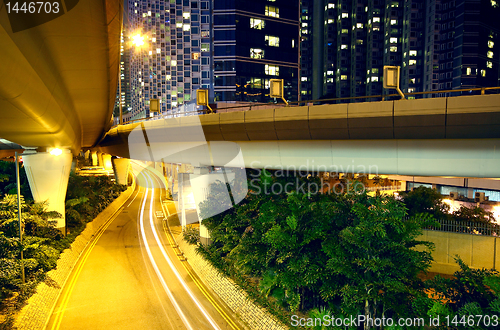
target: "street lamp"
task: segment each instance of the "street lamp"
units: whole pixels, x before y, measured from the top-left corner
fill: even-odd
[[[21,271],[22,281],[23,285],[25,282],[25,272],[23,259],[22,232],[21,210],[20,194],[20,183],[19,164],[19,160],[18,153],[16,150],[15,154],[16,174],[17,195],[18,215],[19,232],[20,246]]]

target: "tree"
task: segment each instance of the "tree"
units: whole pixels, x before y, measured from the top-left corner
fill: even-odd
[[[393,313],[401,316],[407,314],[411,307],[412,294],[423,286],[417,275],[429,267],[432,259],[430,251],[432,244],[427,242],[417,241],[416,237],[421,234],[421,227],[431,223],[431,216],[423,215],[406,220],[406,209],[402,203],[391,197],[376,197],[352,196],[352,206],[350,210],[350,223],[341,230],[338,236],[325,241],[323,246],[329,258],[326,269],[343,278],[340,290],[342,301],[343,310],[351,314],[363,314],[368,318],[387,316]],[[421,251],[415,249],[419,244],[428,248]],[[364,329],[370,329],[370,324],[365,324]]]
[[[422,213],[426,213],[430,214],[435,217],[433,218],[440,219],[448,218],[449,206],[442,202],[442,195],[434,189],[421,186],[416,188],[411,191],[402,193],[400,195],[402,199],[408,210],[408,215],[413,216]]]

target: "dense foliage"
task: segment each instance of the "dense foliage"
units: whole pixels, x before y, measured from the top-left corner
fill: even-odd
[[[294,191],[287,194],[272,194],[270,187],[297,181],[308,184],[318,183],[316,177],[274,176],[264,170],[258,180],[249,181],[250,191],[244,200],[234,208],[202,221],[210,233],[213,243],[209,246],[199,246],[199,251],[223,272],[231,276],[243,275],[260,278],[259,287],[262,294],[292,312],[326,308],[345,314],[364,314],[370,317],[395,314],[402,315],[411,313],[413,293],[424,287],[416,275],[428,268],[432,260],[428,249],[413,249],[420,245],[431,248],[430,243],[414,240],[421,232],[421,227],[431,223],[431,217],[424,213],[408,218],[405,204],[391,197],[375,197],[349,192],[341,194],[313,194]],[[220,182],[211,186],[211,193],[215,197],[227,188]],[[214,206],[218,198],[209,199],[200,206],[202,214]]]
[[[249,191],[245,199],[233,208],[202,221],[209,231],[213,243],[207,246],[198,244],[197,250],[220,271],[236,280],[250,295],[289,325],[292,314],[321,318],[326,315],[341,317],[364,315],[368,318],[423,318],[427,321],[434,316],[448,317],[461,316],[466,312],[498,313],[500,303],[494,283],[500,290],[500,284],[495,272],[484,270],[471,270],[462,261],[456,259],[462,270],[456,274],[456,280],[440,278],[424,282],[418,276],[430,267],[433,244],[416,240],[424,227],[438,224],[433,220],[449,218],[447,205],[443,203],[441,195],[429,188],[419,188],[404,194],[399,199],[381,196],[370,197],[364,193],[345,191],[341,193],[311,193],[307,191],[292,190],[287,193],[273,193],[272,187],[283,186],[292,183],[296,187],[320,184],[320,180],[314,176],[284,175],[263,171],[258,175],[250,170],[247,174]],[[210,187],[211,198],[200,205],[202,215],[218,206],[229,186],[218,181]],[[338,329],[333,326],[312,326],[306,327],[313,329]],[[186,237],[191,243],[196,242],[196,235],[191,231]],[[355,187],[352,181],[343,186]],[[465,328],[457,323],[456,329]],[[236,185],[233,189],[242,189]],[[366,330],[370,325],[364,324]]]

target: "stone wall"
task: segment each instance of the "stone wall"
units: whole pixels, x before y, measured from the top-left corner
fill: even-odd
[[[221,274],[205,260],[201,256],[196,253],[194,245],[190,245],[182,239],[182,235],[176,237],[176,241],[190,265],[198,275],[225,303],[235,314],[253,330],[276,330],[289,329],[272,315],[263,308],[259,306],[251,300],[245,292],[231,280]]]
[[[46,280],[38,285],[35,294],[28,299],[27,303],[22,309],[16,317],[15,326],[16,329],[37,330],[44,329],[52,313],[61,292],[71,272],[76,265],[79,257],[89,243],[102,226],[106,224],[107,220],[126,202],[135,189],[135,180],[133,185],[124,192],[116,199],[91,222],[87,224],[85,230],[75,239],[70,248],[65,250],[61,255],[57,263],[57,267],[49,272],[47,274]]]

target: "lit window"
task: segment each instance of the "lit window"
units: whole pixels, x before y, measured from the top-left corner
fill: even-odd
[[[341,44],[341,49],[348,49],[348,46],[344,44],[342,46]]]
[[[497,0],[490,0],[490,2],[492,6],[492,7],[496,8],[498,5],[496,1]]]
[[[415,60],[409,60],[409,65],[411,66],[412,65],[416,65],[417,61]]]
[[[267,35],[265,37],[266,45],[268,46],[279,47],[279,37],[275,36],[271,36]]]
[[[183,31],[190,31],[190,24],[184,24],[183,27]]]
[[[416,78],[412,78],[408,81],[410,81],[410,83],[415,84],[416,82]]]
[[[467,75],[471,75],[471,68],[469,67],[466,68],[466,73]]]
[[[329,75],[334,75],[334,71],[327,71],[327,75],[328,75],[331,76]]]
[[[262,29],[265,27],[265,21],[261,19],[255,18],[250,18],[250,28],[261,30]]]
[[[375,23],[376,22],[380,22],[380,17],[373,17],[373,22]]]
[[[182,22],[177,22],[176,25],[177,28],[182,28],[183,25]]]
[[[308,78],[306,77],[301,77],[301,81],[303,82],[307,82],[308,80]]]
[[[334,23],[334,19],[329,19],[328,18],[327,23],[330,24]]]
[[[363,23],[357,23],[356,26],[358,28],[363,28]]]
[[[148,11],[147,15],[150,16],[151,16],[151,11]]]
[[[184,12],[183,15],[184,20],[185,19],[189,19],[190,17],[190,13],[188,12]]]
[[[210,45],[207,43],[202,43],[201,46],[201,51],[204,52],[209,52],[210,50]]]
[[[410,50],[409,53],[410,56],[417,56],[417,51],[415,50]]]
[[[349,14],[348,13],[344,13],[344,11],[341,15],[342,18],[348,18],[349,16]]]
[[[486,70],[482,69],[481,72],[481,76],[484,77],[485,77],[486,73]]]
[[[492,62],[491,61],[487,61],[486,64],[487,68],[492,68]]]
[[[265,6],[265,14],[266,16],[275,17],[279,17],[279,8],[272,6]]]
[[[342,28],[341,33],[344,34],[348,33],[348,29],[343,29]]]
[[[377,68],[373,68],[372,71],[374,73],[378,73],[379,71],[379,69]]]
[[[176,60],[172,60],[171,62],[171,66],[176,66],[177,65],[177,61]]]
[[[302,27],[303,27],[307,28],[308,24],[307,22],[303,23],[302,22]]]
[[[160,54],[161,53],[161,49],[159,48],[157,48],[156,51],[157,54]]]
[[[489,58],[493,58],[493,54],[494,55],[492,51],[488,51],[487,53],[487,57]]]
[[[152,42],[156,42],[156,38],[154,36],[152,39]]]
[[[347,80],[347,75],[341,75],[341,80]]]
[[[373,29],[373,31],[380,31],[380,28],[378,26],[374,26]]]
[[[278,76],[279,74],[279,66],[270,65],[266,64],[265,67],[265,74],[268,75]]]
[[[494,42],[492,40],[488,40],[488,48],[493,48],[494,46]]]
[[[250,51],[250,57],[256,59],[263,59],[264,57],[264,50],[256,48],[251,48]]]
[[[334,9],[335,8],[335,4],[329,3],[327,7],[329,9]]]
[[[396,25],[397,24],[397,20],[394,19],[390,21],[391,26],[392,25]]]
[[[192,54],[192,59],[196,60],[200,58],[200,53],[196,52],[195,52],[193,53]]]
[[[372,76],[371,79],[372,82],[378,82],[378,76]]]
[[[398,50],[397,46],[390,46],[390,52],[397,52]]]
[[[292,44],[292,48],[295,48],[295,40],[293,39],[291,40]]]
[[[395,37],[391,37],[390,39],[390,43],[397,43],[397,38]]]
[[[149,55],[152,55],[152,51],[149,51]]]

